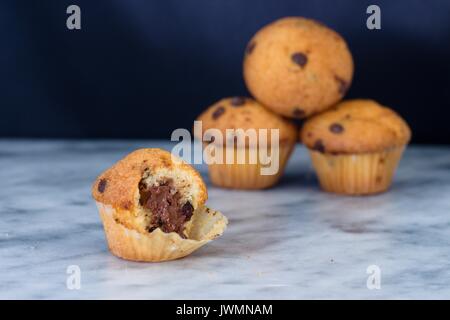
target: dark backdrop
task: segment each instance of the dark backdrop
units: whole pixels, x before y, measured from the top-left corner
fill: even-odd
[[[298,15],[315,18],[335,29],[345,37],[353,53],[356,67],[354,81],[347,97],[368,97],[392,107],[402,114],[413,128],[414,143],[450,143],[450,1],[262,0],[123,0],[67,1],[49,0],[35,1],[4,1],[0,1],[0,137],[169,138],[172,130],[179,127],[190,128],[195,117],[202,109],[222,97],[247,94],[242,78],[241,67],[243,52],[248,40],[260,27],[280,17]],[[370,31],[365,27],[366,9],[369,4],[379,4],[382,12],[382,30]],[[69,4],[80,5],[82,13],[82,31],[71,31],[66,28],[66,9]]]

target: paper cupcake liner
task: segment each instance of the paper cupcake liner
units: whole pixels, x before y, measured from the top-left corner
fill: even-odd
[[[321,153],[313,150],[309,150],[313,165],[317,174],[321,187],[326,191],[335,193],[353,195],[360,195],[378,193],[387,190],[391,184],[395,171],[404,151],[405,147],[403,146],[376,153],[345,155],[334,155]]]
[[[278,170],[275,174],[269,175],[265,175],[261,174],[261,169],[268,166],[262,165],[258,156],[257,162],[253,164],[248,163],[240,164],[236,163],[236,155],[234,164],[209,164],[208,166],[209,178],[213,184],[220,187],[238,189],[261,189],[268,188],[276,184],[279,180],[283,173],[288,160],[294,146],[294,144],[279,147],[279,165]],[[248,160],[249,147],[240,152],[245,152],[246,158]],[[224,146],[223,152],[225,155],[226,149]]]
[[[204,207],[195,212],[186,230],[189,239],[183,239],[176,233],[165,233],[158,228],[151,233],[145,234],[127,228],[115,221],[114,217],[115,209],[110,206],[97,202],[97,206],[103,223],[106,237],[109,248],[112,253],[117,256],[124,259],[136,261],[156,262],[172,260],[184,257],[196,250],[210,241],[220,236],[226,228],[228,222],[226,217],[217,211]]]

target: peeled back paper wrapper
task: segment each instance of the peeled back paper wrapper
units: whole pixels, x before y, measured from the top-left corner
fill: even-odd
[[[165,233],[158,228],[148,234],[144,234],[127,228],[114,220],[114,208],[99,202],[96,203],[104,226],[105,233],[110,251],[115,255],[121,258],[135,261],[156,262],[172,260],[184,257],[190,254],[210,241],[220,236],[224,231],[228,222],[227,218],[219,212],[206,207],[198,208],[186,226],[186,231],[187,239],[183,239],[176,233]]]

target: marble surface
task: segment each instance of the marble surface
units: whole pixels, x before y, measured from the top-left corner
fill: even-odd
[[[209,186],[209,205],[228,216],[230,223],[224,235],[188,257],[177,261],[161,263],[133,263],[116,258],[108,252],[100,220],[90,193],[90,186],[97,174],[134,149],[141,147],[171,147],[163,141],[66,141],[0,140],[0,298],[7,299],[198,299],[234,298],[238,299],[345,298],[368,299],[389,298],[450,298],[450,147],[408,147],[390,192],[372,197],[346,197],[327,194],[320,191],[305,149],[297,146],[281,184],[271,190],[246,192],[223,190]],[[367,267],[375,264],[381,269],[381,289],[372,291],[367,288]],[[69,265],[79,266],[81,273],[81,290],[69,290],[66,285]],[[206,167],[200,165],[199,169],[207,181]]]

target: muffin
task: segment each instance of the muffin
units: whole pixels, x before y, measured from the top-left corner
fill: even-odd
[[[243,66],[244,79],[249,90],[256,99],[275,112],[287,117],[296,118],[304,118],[324,110],[337,103],[345,94],[351,83],[353,75],[353,63],[352,56],[344,39],[336,32],[314,20],[298,17],[287,17],[276,21],[264,27],[255,34],[248,44],[245,54]]]
[[[253,99],[244,97],[233,97],[223,99],[212,105],[199,116],[197,120],[202,122],[202,130],[195,136],[204,142],[205,154],[214,154],[219,160],[214,162],[209,159],[208,164],[210,180],[217,186],[228,188],[245,189],[260,189],[270,187],[277,183],[283,172],[286,164],[297,140],[297,130],[294,124],[267,109]],[[216,136],[207,137],[211,131],[218,133]],[[264,155],[268,154],[269,158],[265,159]],[[226,161],[229,154],[230,161]]]
[[[306,121],[300,133],[302,141],[309,150],[320,184],[325,191],[353,195],[378,193],[387,190],[391,184],[394,174],[403,152],[411,137],[411,132],[406,122],[394,111],[371,100],[356,100],[343,101],[330,110],[318,115],[314,116]]]
[[[111,252],[115,255],[125,259],[137,261],[162,261],[180,258],[189,254],[211,240],[221,235],[227,225],[227,220],[221,213],[206,207],[207,191],[204,183],[197,171],[187,164],[166,151],[159,149],[141,149],[133,152],[104,172],[97,178],[92,187],[92,194],[97,203],[104,226],[107,241]]]

